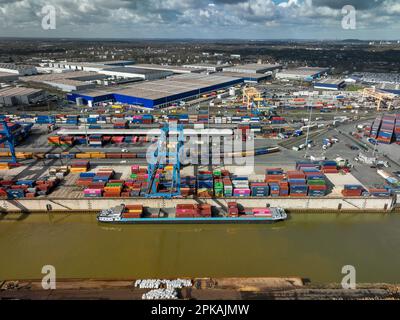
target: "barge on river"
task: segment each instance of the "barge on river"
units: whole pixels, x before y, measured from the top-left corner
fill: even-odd
[[[287,219],[287,214],[284,209],[276,207],[265,208],[261,213],[256,213],[251,215],[245,214],[241,214],[237,216],[228,216],[216,214],[209,216],[177,217],[175,213],[164,212],[160,211],[156,214],[148,215],[143,213],[137,216],[134,216],[127,214],[126,206],[123,204],[112,208],[102,210],[97,216],[97,220],[102,223],[129,224],[225,224],[230,223],[234,224],[239,223],[261,223],[265,224],[269,223],[273,223]]]

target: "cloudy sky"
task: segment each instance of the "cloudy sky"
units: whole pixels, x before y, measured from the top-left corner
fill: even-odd
[[[366,39],[400,39],[400,0],[0,0],[0,36],[38,37],[133,38],[214,38],[275,39],[345,39],[351,38]],[[46,30],[42,29],[43,7],[51,5],[56,9],[56,30]],[[343,29],[342,22],[344,16],[342,9],[346,4],[356,7],[356,30]]]

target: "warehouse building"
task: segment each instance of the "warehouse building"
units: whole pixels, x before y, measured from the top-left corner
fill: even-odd
[[[268,80],[271,78],[271,74],[250,73],[245,73],[227,72],[221,72],[216,74],[223,76],[240,78],[244,83],[259,83],[262,81]]]
[[[201,64],[186,65],[182,66],[185,68],[196,69],[204,69],[208,72],[218,72],[223,71],[223,69],[231,66],[231,64],[220,64],[222,65],[217,64],[213,64],[199,63]]]
[[[327,74],[330,70],[329,68],[311,67],[301,67],[299,68],[282,70],[281,72],[276,73],[276,79],[296,80],[301,81],[311,81],[320,77]]]
[[[18,76],[17,74],[5,72],[0,72],[0,82],[8,82],[17,81],[19,77]]]
[[[174,74],[172,71],[158,70],[141,68],[133,67],[114,67],[112,68],[105,68],[98,72],[100,73],[115,78],[129,79],[130,78],[140,78],[144,80],[156,80],[160,79],[165,78]]]
[[[180,101],[193,99],[198,97],[202,94],[229,87],[243,82],[243,79],[234,77],[212,75],[194,74],[185,74],[161,80],[145,82],[138,84],[130,85],[109,90],[104,90],[100,91],[96,90],[86,91],[69,94],[67,96],[68,100],[72,102],[79,102],[86,105],[94,106],[102,102],[110,101],[150,108],[161,108],[169,106]]]
[[[400,95],[400,84],[394,84],[384,83],[386,84],[382,84],[376,88],[378,88],[380,90],[391,93],[398,95]]]
[[[0,63],[0,72],[15,74],[22,76],[30,75],[34,75],[38,73],[36,67],[28,65],[17,65],[9,63]]]
[[[98,72],[105,68],[115,67],[128,66],[132,65],[135,63],[130,60],[120,60],[116,61],[93,62],[51,62],[48,64],[51,68],[67,70],[77,71]]]
[[[99,74],[95,72],[75,71],[76,72],[71,72],[52,74],[40,75],[20,78],[21,81],[37,83],[41,83],[61,90],[65,92],[69,92],[79,90],[83,90],[96,87],[94,81],[99,80],[106,78],[106,75]]]
[[[205,68],[194,68],[178,66],[165,65],[147,64],[138,64],[133,67],[135,67],[144,69],[157,70],[166,71],[170,71],[176,74],[198,73],[205,72],[208,70]]]
[[[325,79],[319,80],[314,83],[314,89],[327,90],[333,90],[337,91],[342,90],[345,86],[346,84],[344,80],[342,79],[334,79],[329,78]]]
[[[44,90],[21,87],[7,87],[9,88],[0,89],[0,105],[7,107],[18,105],[24,105],[33,104],[45,99],[45,94]]]
[[[274,71],[282,68],[282,66],[278,64],[259,64],[253,63],[255,64],[250,64],[240,65],[229,67],[223,68],[224,73],[225,72],[244,73],[251,74],[265,74],[265,73]]]

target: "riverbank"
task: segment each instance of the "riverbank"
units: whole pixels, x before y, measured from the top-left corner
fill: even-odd
[[[198,204],[203,203],[227,211],[228,203],[234,201],[245,207],[281,207],[287,210],[295,212],[298,210],[302,211],[337,212],[389,212],[395,208],[395,202],[394,198],[375,198],[367,197],[335,198],[325,197],[327,198],[299,198],[295,197],[283,198],[256,198],[196,198],[174,199],[168,200],[168,207],[174,208],[179,204]],[[0,201],[0,212],[15,212],[28,213],[52,211],[65,212],[74,212],[99,211],[105,208],[109,208],[114,207],[122,203],[129,205],[141,204],[145,207],[159,209],[165,208],[165,202],[161,199],[131,198],[98,198],[94,199],[88,198],[79,198],[75,199],[61,198],[41,198],[39,199],[26,199],[4,200]]]
[[[387,284],[359,284],[355,290],[345,290],[339,284],[314,285],[294,276],[293,278],[197,278],[191,279],[193,287],[178,290],[178,298],[184,300],[253,300],[257,299],[276,300],[339,300],[347,299],[390,300],[400,300],[400,286]],[[139,289],[134,286],[135,280],[98,280],[66,279],[57,282],[56,290],[43,290],[40,280],[18,281],[6,281],[0,282],[0,299],[58,300],[79,299],[92,300],[96,299],[119,300],[141,300],[143,294],[149,291],[149,289]]]

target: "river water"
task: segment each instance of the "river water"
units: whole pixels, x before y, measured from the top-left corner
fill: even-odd
[[[126,279],[156,277],[186,277],[297,276],[308,278],[314,283],[340,282],[343,276],[341,272],[343,265],[353,265],[356,269],[357,282],[379,282],[400,283],[400,215],[352,215],[294,214],[287,221],[270,225],[99,225],[94,214],[66,214],[38,214],[29,216],[9,215],[0,218],[0,279],[40,279],[42,266],[54,265],[58,278],[81,278]]]

